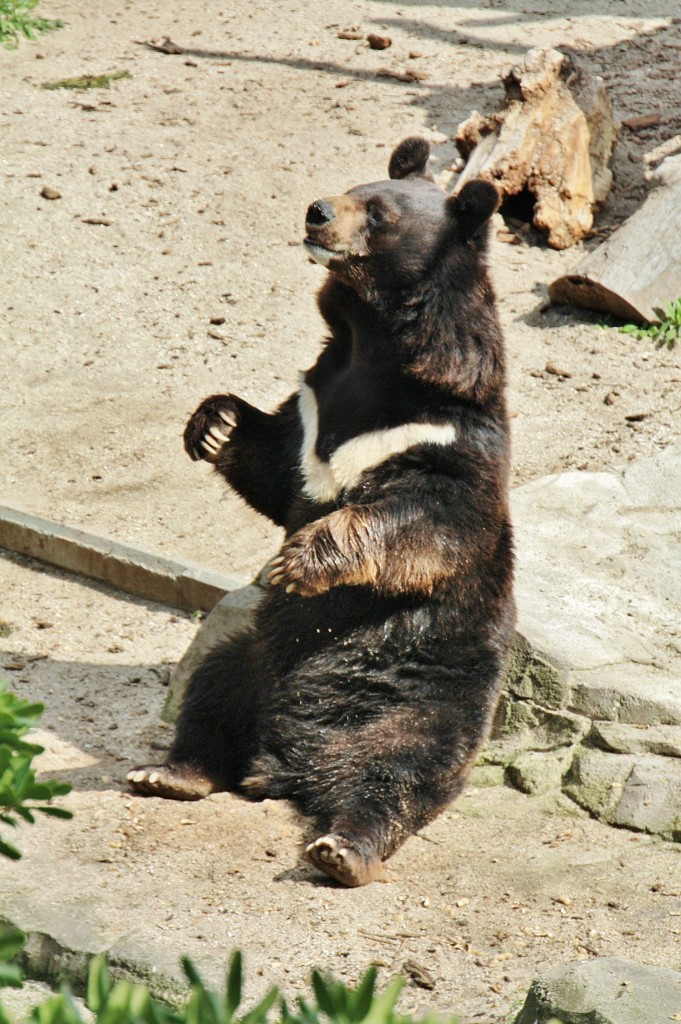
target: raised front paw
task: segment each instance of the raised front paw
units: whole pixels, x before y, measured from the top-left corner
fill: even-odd
[[[232,397],[225,395],[216,395],[205,399],[191,417],[184,431],[184,446],[193,461],[204,460],[215,464],[224,445],[230,441],[232,433],[238,422],[238,414],[236,402]]]

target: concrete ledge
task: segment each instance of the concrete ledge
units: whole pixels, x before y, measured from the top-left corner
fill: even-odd
[[[123,592],[185,610],[210,611],[226,593],[244,586],[245,581],[238,577],[214,573],[199,566],[167,559],[115,541],[60,524],[5,506],[0,506],[0,548],[36,559],[64,570],[80,574],[115,587]]]

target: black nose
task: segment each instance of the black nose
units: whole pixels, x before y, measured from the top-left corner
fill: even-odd
[[[331,221],[335,218],[335,212],[332,205],[322,199],[311,204],[307,210],[306,219],[306,224],[318,226],[325,224]]]

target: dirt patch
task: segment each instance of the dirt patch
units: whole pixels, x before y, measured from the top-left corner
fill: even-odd
[[[642,203],[648,163],[681,147],[681,80],[676,73],[681,27],[664,2],[603,0],[573,5],[570,18],[555,0],[449,5],[342,2],[272,4],[226,5],[207,16],[180,2],[80,4],[69,0],[41,4],[43,16],[64,18],[68,27],[0,57],[3,192],[0,201],[5,273],[0,276],[5,382],[0,401],[4,453],[1,501],[156,552],[249,578],[278,544],[278,533],[250,513],[180,449],[185,418],[205,395],[228,389],[269,408],[295,388],[297,371],[314,360],[323,330],[313,301],[324,272],[306,261],[300,244],[304,212],[310,200],[383,175],[392,145],[405,134],[424,133],[433,143],[438,180],[452,183],[456,127],[475,108],[489,114],[501,101],[499,75],[531,45],[566,47],[607,82],[619,119],[640,118],[623,131],[614,157],[615,187],[595,226],[601,238]],[[303,831],[285,806],[248,806],[223,795],[191,808],[128,796],[119,787],[127,767],[168,743],[168,732],[157,723],[170,663],[181,655],[196,628],[191,617],[121,597],[16,559],[3,561],[1,618],[12,626],[3,661],[15,691],[44,701],[54,769],[75,782],[75,821],[25,832],[26,860],[13,871],[30,896],[39,869],[57,921],[74,894],[60,896],[59,879],[69,865],[80,874],[82,920],[136,938],[174,961],[180,948],[218,967],[234,944],[244,945],[253,976],[297,986],[314,963],[353,979],[372,958],[387,972],[415,959],[436,979],[432,992],[410,987],[403,1008],[461,1009],[469,1019],[501,1021],[537,971],[558,961],[593,955],[625,955],[678,968],[678,900],[669,884],[679,855],[669,846],[594,824],[567,805],[548,809],[507,789],[472,791],[395,858],[392,882],[356,894],[318,885],[297,860]],[[675,437],[680,401],[681,355],[594,326],[595,317],[545,308],[547,283],[577,263],[581,251],[554,252],[530,235],[514,246],[495,239],[491,258],[509,354],[515,483],[567,468],[597,469],[654,453]],[[129,70],[106,90],[44,90],[43,82]],[[163,54],[139,43],[167,35],[185,52]],[[374,51],[359,32],[391,36],[391,48]]]

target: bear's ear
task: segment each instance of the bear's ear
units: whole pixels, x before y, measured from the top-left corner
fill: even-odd
[[[429,181],[434,181],[433,175],[427,167],[430,154],[430,143],[422,137],[413,136],[405,139],[395,148],[390,159],[388,171],[390,179],[403,179],[411,177],[422,177]]]
[[[481,179],[474,179],[464,185],[460,192],[450,197],[447,201],[447,209],[450,217],[456,222],[457,232],[462,241],[472,237],[489,219],[496,211],[499,205],[500,198],[496,187],[490,183]]]

